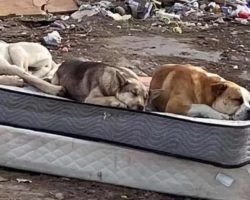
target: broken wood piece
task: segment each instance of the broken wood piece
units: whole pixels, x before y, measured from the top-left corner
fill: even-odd
[[[14,0],[0,0],[0,16],[17,15],[42,15],[48,13],[46,12],[52,13],[67,12],[71,12],[77,10],[78,8],[74,0],[24,0],[20,1]]]

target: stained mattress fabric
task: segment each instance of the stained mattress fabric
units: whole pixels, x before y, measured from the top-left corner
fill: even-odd
[[[220,122],[216,120],[200,120],[184,117],[177,117],[173,115],[165,116],[157,114],[139,112],[86,104],[81,104],[63,99],[49,96],[34,92],[28,92],[19,89],[19,91],[4,87],[0,87],[0,124],[5,125],[50,133],[87,140],[101,141],[129,147],[138,148],[163,154],[195,160],[202,162],[206,162],[224,167],[238,167],[250,163],[250,122]]]
[[[90,141],[41,132],[0,125],[0,166],[61,176],[102,182],[167,193],[211,199],[230,200],[249,200],[250,174],[250,165],[234,169],[223,169],[211,165],[194,162],[134,149],[112,145],[106,143]]]

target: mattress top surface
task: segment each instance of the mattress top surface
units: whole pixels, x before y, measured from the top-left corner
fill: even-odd
[[[200,123],[205,123],[205,124],[226,126],[241,127],[250,126],[250,120],[244,121],[223,120],[210,119],[202,118],[191,117],[173,114],[171,113],[151,112],[154,114],[161,116],[169,117],[179,119]],[[74,102],[74,101],[69,99],[56,96],[47,94],[42,92],[35,88],[31,86],[22,87],[24,88],[10,86],[0,85],[0,89],[10,90],[10,91],[33,95],[50,98],[51,99],[56,99],[65,101]]]

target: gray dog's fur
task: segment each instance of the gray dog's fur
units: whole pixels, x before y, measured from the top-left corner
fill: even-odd
[[[64,62],[60,65],[53,79],[52,78],[52,83],[64,87],[66,92],[66,96],[77,101],[87,103],[109,106],[126,108],[138,110],[143,110],[145,106],[148,94],[146,87],[139,80],[136,74],[130,70],[125,68],[109,66],[103,63],[97,62],[85,61],[78,59],[72,59]]]

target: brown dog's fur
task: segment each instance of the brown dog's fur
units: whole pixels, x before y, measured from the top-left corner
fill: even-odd
[[[87,103],[109,106],[119,107],[139,110],[143,110],[145,106],[147,95],[147,91],[145,87],[139,80],[136,74],[130,70],[125,68],[113,67],[97,62],[89,62],[78,59],[74,59],[72,60],[68,60],[62,63],[59,67],[52,81],[53,84],[56,84],[64,87],[66,91],[66,96],[77,101]]]
[[[178,65],[176,64],[170,65],[171,64],[163,66],[154,73],[150,86],[150,90],[154,91],[154,90],[158,89],[158,94],[151,95],[151,103],[156,110],[162,112],[166,112],[184,115],[192,115],[190,112],[192,105],[206,105],[212,108],[209,111],[218,113],[214,118],[224,119],[228,119],[230,115],[234,115],[241,106],[243,102],[243,96],[242,92],[243,88],[232,82],[226,80],[215,74],[209,73],[202,68],[189,65]],[[249,93],[245,92],[247,95],[244,94],[244,99],[248,98]],[[211,116],[202,116],[206,118]]]

